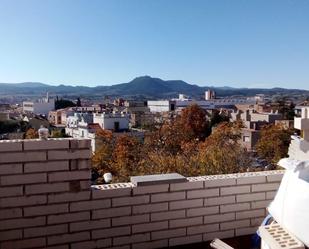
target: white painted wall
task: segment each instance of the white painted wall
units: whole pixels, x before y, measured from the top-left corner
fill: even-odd
[[[150,112],[166,112],[170,111],[170,109],[171,101],[167,100],[162,100],[158,101],[147,101],[147,105],[150,110]]]
[[[129,129],[129,125],[130,115],[126,114],[107,114],[103,113],[101,114],[95,114],[93,120],[94,123],[98,123],[102,128],[103,129],[110,130],[114,130],[115,124],[115,122],[119,122],[119,130],[124,130]]]
[[[35,114],[42,114],[47,116],[49,112],[55,109],[55,100],[53,99],[49,99],[48,102],[33,102],[27,101],[23,102],[23,111],[26,112],[31,112]]]

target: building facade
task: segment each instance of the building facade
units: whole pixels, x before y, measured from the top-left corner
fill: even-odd
[[[98,113],[93,115],[93,123],[98,123],[101,127],[103,129],[115,131],[115,132],[128,130],[129,128],[130,116],[129,114],[121,113]]]
[[[33,113],[37,115],[43,115],[48,116],[49,111],[51,111],[55,109],[55,100],[51,98],[50,99],[48,93],[46,97],[47,98],[43,98],[36,101],[24,101],[23,104],[23,112],[27,113],[28,112]]]

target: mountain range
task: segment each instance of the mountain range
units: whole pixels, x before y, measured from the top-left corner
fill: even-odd
[[[127,83],[116,84],[109,86],[99,86],[93,87],[79,86],[61,85],[55,86],[42,83],[33,82],[15,83],[0,83],[0,98],[4,96],[27,96],[31,97],[45,95],[46,92],[49,92],[51,96],[55,95],[73,98],[77,96],[86,97],[102,98],[102,96],[131,98],[152,99],[158,99],[174,97],[178,96],[179,92],[198,99],[203,97],[206,90],[210,89],[215,90],[217,96],[252,96],[256,94],[277,95],[309,95],[309,91],[297,89],[271,88],[241,88],[223,87],[203,86],[203,87],[185,82],[181,80],[164,80],[147,76],[140,76]]]

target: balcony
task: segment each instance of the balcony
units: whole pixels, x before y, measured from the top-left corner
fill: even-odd
[[[254,234],[267,212],[266,208],[274,196],[282,178],[284,171],[270,171],[222,175],[187,177],[176,175],[149,176],[132,178],[132,182],[90,186],[90,163],[91,149],[89,140],[63,139],[51,139],[47,140],[22,140],[0,141],[0,248],[106,248],[163,248],[177,246],[183,249],[186,244],[204,243],[215,238],[232,238]]]

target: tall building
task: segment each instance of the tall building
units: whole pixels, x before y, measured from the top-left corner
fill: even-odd
[[[215,91],[208,89],[205,93],[205,100],[210,100],[215,99],[216,95],[215,97]]]

